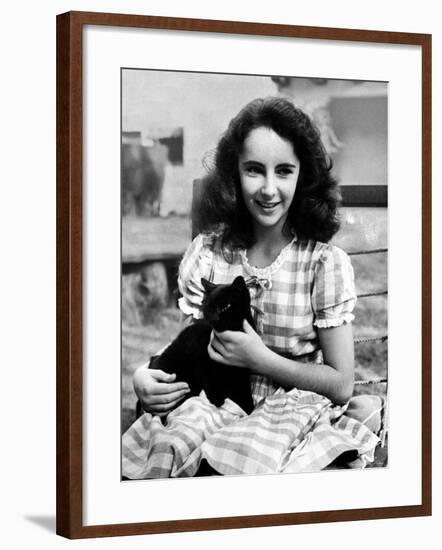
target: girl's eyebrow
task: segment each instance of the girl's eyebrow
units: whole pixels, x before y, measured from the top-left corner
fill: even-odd
[[[260,161],[250,160],[246,160],[241,162],[242,166],[253,165],[264,166],[264,163],[258,162]],[[290,162],[285,162],[277,164],[277,167],[287,167],[296,168],[296,164],[294,164]]]

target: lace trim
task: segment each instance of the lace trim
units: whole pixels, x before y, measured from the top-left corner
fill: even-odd
[[[316,319],[313,323],[313,325],[319,328],[328,328],[340,326],[346,323],[351,323],[354,319],[354,315],[351,313],[343,313],[339,318],[321,319]]]
[[[178,305],[179,309],[183,312],[184,315],[190,315],[194,317],[196,319],[200,319],[203,317],[201,312],[197,307],[193,307],[190,305],[188,303],[184,297],[182,297],[178,299]]]
[[[246,269],[249,274],[256,277],[260,279],[266,279],[270,281],[275,273],[279,270],[281,266],[284,262],[292,246],[293,242],[296,242],[296,237],[293,237],[291,241],[286,245],[282,249],[275,260],[268,266],[261,268],[259,268],[250,264],[248,259],[246,250],[241,250],[240,254],[243,265]]]

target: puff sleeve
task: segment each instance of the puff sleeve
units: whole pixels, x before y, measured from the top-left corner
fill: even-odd
[[[335,246],[328,246],[321,255],[316,266],[312,295],[312,306],[314,314],[314,325],[319,328],[335,327],[353,321],[354,317],[352,312],[356,302],[356,296],[354,284],[354,274],[350,259],[344,251]]]
[[[210,272],[212,268],[213,254],[210,248],[205,242],[205,238],[201,233],[191,242],[184,255],[179,267],[178,276],[178,288],[181,295],[178,301],[178,305],[181,311],[186,315],[191,315],[196,319],[202,318],[201,306],[204,295],[204,290],[201,282],[201,278],[210,279]]]

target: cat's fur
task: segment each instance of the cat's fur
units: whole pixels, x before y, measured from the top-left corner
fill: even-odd
[[[244,318],[254,327],[253,321],[250,309],[250,295],[243,277],[239,276],[229,285],[215,285],[203,279],[202,283],[206,293],[202,306],[202,310],[204,319],[195,321],[192,325],[185,328],[160,356],[152,358],[150,368],[160,369],[168,373],[176,373],[176,380],[187,382],[191,390],[187,397],[198,396],[203,388],[211,403],[219,408],[227,397],[236,403],[248,414],[253,410],[253,403],[250,387],[250,374],[249,369],[221,364],[214,361],[210,358],[207,349],[210,339],[212,328],[219,332],[227,330],[242,331]]]

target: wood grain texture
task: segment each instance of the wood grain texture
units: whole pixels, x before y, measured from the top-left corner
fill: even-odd
[[[238,528],[265,526],[419,516],[431,514],[431,36],[423,34],[281,25],[261,23],[238,22],[83,12],[70,12],[57,16],[57,533],[68,538],[83,538],[139,534]],[[83,486],[82,433],[83,411],[82,388],[83,351],[82,234],[82,131],[83,98],[82,93],[82,25],[98,25],[268,36],[279,36],[315,39],[416,45],[422,47],[422,88],[423,100],[422,123],[422,153],[423,157],[422,180],[423,198],[422,234],[423,238],[422,267],[422,505],[409,506],[253,516],[211,518],[126,524],[83,526],[82,517],[83,511],[82,492]]]
[[[82,528],[82,369],[83,359],[82,336],[83,303],[82,284],[82,63],[81,22],[67,14],[57,18],[57,528],[57,533],[69,537]]]
[[[432,206],[431,195],[432,173],[432,71],[432,41],[431,36],[425,36],[422,42],[422,266],[421,270],[422,280],[422,363],[421,367],[422,377],[422,507],[425,512],[424,515],[431,515],[432,511],[432,232]]]

